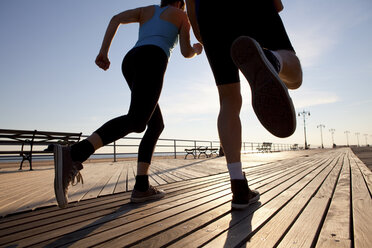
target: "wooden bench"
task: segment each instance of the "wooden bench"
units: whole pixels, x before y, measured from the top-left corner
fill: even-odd
[[[271,148],[272,144],[273,143],[265,142],[263,143],[259,146],[257,148],[258,151],[263,152],[271,152]]]
[[[206,146],[200,146],[196,148],[186,149],[185,150],[186,153],[185,158],[186,159],[188,155],[191,155],[195,158],[193,159],[200,158],[201,155],[205,155],[206,158],[208,158],[212,156],[214,154],[218,155],[217,152],[218,152],[218,148],[209,148]]]
[[[20,146],[20,149],[5,149],[0,151],[0,156],[12,155],[17,154],[22,157],[19,170],[22,170],[22,165],[25,160],[29,161],[30,166],[30,170],[32,170],[32,158],[33,154],[40,154],[53,153],[53,148],[49,145],[56,144],[70,145],[79,141],[82,133],[53,132],[46,131],[30,130],[20,130],[0,129],[0,145],[5,146],[9,148],[13,146]],[[34,146],[45,146],[45,150],[34,150]]]
[[[212,157],[213,153],[214,154],[217,156],[219,156],[218,151],[219,153],[219,149],[217,148],[208,148],[209,153],[208,156],[208,157]]]
[[[299,150],[298,144],[295,144],[291,145],[290,149],[293,150]]]

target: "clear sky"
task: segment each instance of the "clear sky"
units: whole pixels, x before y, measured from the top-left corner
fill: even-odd
[[[105,73],[93,63],[99,50],[106,27],[111,17],[124,10],[142,5],[159,4],[157,0],[130,1],[126,0],[66,0],[62,1],[40,0],[0,0],[0,128],[13,129],[31,129],[91,133],[109,119],[127,113],[130,97],[129,90],[121,74],[122,57],[133,47],[138,35],[138,24],[122,25],[112,43],[110,52],[111,68]],[[323,140],[326,147],[332,144],[330,129],[335,129],[334,139],[336,144],[343,145],[347,144],[345,131],[350,131],[349,144],[356,145],[358,136],[360,145],[372,142],[372,90],[372,28],[372,0],[295,0],[283,0],[284,8],[280,15],[303,66],[304,76],[303,84],[298,90],[290,91],[297,113],[305,110],[311,113],[306,122],[308,142],[313,148],[321,144],[320,129],[316,127],[323,123]],[[160,101],[166,126],[161,138],[218,140],[216,121],[219,107],[217,91],[211,71],[204,53],[192,59],[183,59],[177,46],[170,60]],[[262,127],[254,114],[250,103],[251,99],[248,83],[242,79],[243,108],[241,113],[243,141],[304,144],[303,118],[298,116],[296,132],[290,138],[282,139],[274,137]]]

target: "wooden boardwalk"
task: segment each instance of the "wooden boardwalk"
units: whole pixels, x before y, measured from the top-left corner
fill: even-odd
[[[261,194],[260,202],[252,205],[245,211],[231,211],[231,194],[228,173],[222,171],[223,159],[185,161],[183,166],[177,163],[177,167],[160,168],[160,162],[154,163],[154,183],[161,179],[167,182],[158,187],[167,191],[167,196],[161,200],[142,204],[129,204],[130,191],[84,200],[72,204],[64,210],[53,206],[8,216],[0,220],[0,247],[7,247],[138,247],[305,247],[372,247],[372,172],[347,148],[312,151],[272,162],[244,162],[244,169],[248,178],[250,187],[257,189]],[[88,185],[88,180],[103,180],[99,171],[85,179]],[[32,182],[23,185],[31,193]],[[114,173],[119,179],[122,174],[119,169]],[[207,170],[221,173],[205,175]],[[2,202],[4,192],[0,190]],[[129,181],[124,187],[128,190]],[[96,191],[103,190],[93,186]],[[108,183],[111,178],[104,178]],[[204,163],[211,167],[204,167]],[[115,192],[116,185],[111,192]]]
[[[27,167],[22,171],[18,171],[18,164],[0,167],[0,217],[14,213],[29,210],[34,210],[38,208],[57,204],[55,199],[53,187],[54,173],[54,168],[52,162],[42,163],[34,163],[34,171],[29,171]],[[77,202],[88,199],[100,197],[106,195],[131,191],[135,183],[136,163],[135,159],[131,159],[114,163],[109,161],[103,162],[90,162],[84,163],[84,168],[81,172],[85,181],[84,185],[78,184],[77,186],[70,188],[69,193],[70,202]],[[150,171],[150,181],[152,185],[156,186],[174,182],[223,173],[227,171],[225,157],[218,158],[214,158],[208,159],[175,159],[171,158],[165,159],[154,159]],[[300,151],[296,152],[287,152],[264,154],[251,154],[243,156],[243,162],[245,167],[254,166],[265,163],[272,162],[288,158],[296,157],[319,152],[317,151]]]

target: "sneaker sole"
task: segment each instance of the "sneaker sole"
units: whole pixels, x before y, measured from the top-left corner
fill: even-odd
[[[141,203],[147,201],[160,199],[164,197],[165,195],[165,193],[160,193],[158,194],[146,197],[140,198],[130,198],[131,202],[136,203]]]
[[[264,54],[264,53],[259,44],[254,40],[248,37],[239,37],[233,42],[231,50],[231,54],[233,61],[247,79],[252,91],[252,105],[257,117],[261,123],[269,132],[278,137],[283,138],[291,136],[296,129],[296,119],[295,110],[287,88],[281,80],[273,67]]]
[[[55,145],[54,148],[54,160],[55,172],[54,189],[57,202],[59,207],[64,209],[67,205],[68,201],[65,196],[63,189],[63,150],[61,145]]]

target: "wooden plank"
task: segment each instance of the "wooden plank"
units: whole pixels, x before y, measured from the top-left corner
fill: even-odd
[[[2,206],[4,201],[9,201],[12,196],[19,196],[17,197],[28,196],[29,192],[33,192],[38,190],[38,186],[41,185],[49,184],[53,181],[54,177],[54,170],[47,168],[48,169],[40,170],[36,169],[32,171],[21,171],[20,173],[16,173],[6,174],[6,178],[2,177],[0,182],[2,190],[1,191],[0,206]],[[44,192],[44,190],[41,191]]]
[[[249,242],[244,245],[247,247],[274,247],[284,235],[287,230],[301,213],[301,212],[307,205],[318,188],[324,177],[329,171],[332,168],[333,164],[330,164],[326,169],[313,180],[302,190],[286,205],[266,224],[260,229],[250,238]],[[331,171],[331,175],[326,178],[326,182],[321,186],[324,187],[327,182],[332,180],[338,172],[340,165]],[[229,230],[229,234],[234,237],[238,234]],[[244,232],[241,232],[240,235],[244,235]],[[240,239],[240,240],[244,240],[244,236]],[[241,229],[241,226],[236,228]],[[239,238],[237,241],[239,242]]]
[[[133,166],[128,166],[127,171],[127,191],[129,191],[133,190],[136,180],[135,179],[135,165],[131,165]]]
[[[127,231],[132,225],[130,222],[127,227],[120,227],[116,230],[111,229],[110,234],[116,239],[107,239],[106,234],[102,241],[104,241],[103,246],[112,247],[121,246],[125,246],[135,242],[155,233],[159,233],[174,225],[199,215],[204,212],[208,212],[212,209],[229,201],[231,197],[229,193],[230,192],[229,185],[226,186],[223,191],[219,191],[210,195],[187,202],[180,205],[173,209],[166,210],[158,214],[153,215],[148,219],[143,219],[136,221],[139,223],[134,223],[138,230],[128,233]],[[97,242],[98,234],[89,240],[85,240],[80,245],[90,241]],[[79,243],[76,243],[72,246],[79,247]],[[138,227],[142,227],[139,230]]]
[[[328,248],[335,247],[351,247],[352,243],[351,240],[351,236],[350,229],[351,231],[350,203],[350,168],[349,157],[345,156],[343,160],[343,165],[340,177],[339,177],[333,197],[323,225],[320,232],[316,247]]]
[[[178,176],[173,172],[177,170],[176,168],[169,168],[161,167],[157,165],[153,165],[154,167],[158,172],[158,173],[163,174],[169,178],[174,182],[184,180],[184,178]]]
[[[371,223],[372,217],[372,202],[371,195],[365,182],[362,174],[354,159],[350,159],[351,173],[351,183],[352,209],[353,225],[354,243],[354,247],[372,247],[372,227]]]
[[[162,178],[157,175],[157,171],[155,170],[151,167],[149,168],[150,174],[156,182],[160,185],[167,184],[167,181],[166,181]]]
[[[23,226],[23,223],[30,222],[34,222],[43,219],[56,217],[54,216],[66,215],[67,213],[79,211],[86,209],[90,209],[94,210],[97,206],[100,207],[107,203],[129,199],[131,193],[127,194],[116,194],[108,197],[104,197],[99,199],[91,199],[87,200],[77,203],[75,202],[71,203],[69,208],[61,209],[55,207],[51,207],[43,209],[39,209],[38,211],[34,212],[23,213],[15,215],[0,219],[0,225],[6,229],[12,226],[16,226],[18,225]],[[191,188],[196,187],[201,187],[215,183],[228,179],[228,174],[218,175],[211,176],[207,178],[201,178],[188,181],[177,182],[172,184],[164,185],[163,184],[162,188],[170,192],[177,192],[181,193],[186,191]],[[77,205],[79,208],[72,207]]]
[[[247,169],[250,185],[260,185],[259,190],[263,192],[261,200],[262,206],[253,206],[259,209],[252,215],[254,209],[248,209],[252,213],[247,215],[244,211],[232,217],[230,213],[230,193],[223,195],[227,199],[215,198],[215,193],[204,196],[204,200],[200,199],[200,193],[192,190],[192,184],[197,181],[189,180],[161,186],[176,190],[165,198],[150,205],[146,204],[134,206],[127,203],[131,193],[126,193],[126,201],[120,200],[125,198],[117,196],[115,202],[110,202],[111,197],[92,200],[85,200],[68,209],[58,210],[56,214],[48,210],[36,211],[42,215],[30,213],[31,218],[24,218],[28,221],[35,217],[35,222],[29,224],[33,227],[17,233],[16,226],[11,227],[15,232],[9,235],[17,235],[19,240],[7,245],[18,244],[25,246],[33,244],[38,246],[67,244],[81,238],[74,246],[103,245],[123,245],[133,243],[138,245],[153,244],[149,241],[154,237],[163,237],[159,244],[179,245],[179,241],[188,240],[185,245],[204,244],[217,235],[221,235],[228,230],[231,238],[231,231],[234,226],[238,227],[244,219],[251,223],[252,232],[257,232],[267,224],[271,222],[280,211],[285,208],[283,204],[289,204],[299,194],[287,188],[308,179],[307,175],[319,171],[322,165],[316,164],[324,158],[333,159],[337,152],[329,152],[309,158],[304,157],[299,159],[300,163],[280,163],[280,167],[275,167],[276,164],[257,166]],[[183,185],[190,185],[190,196],[188,206],[181,207],[186,202],[181,192]],[[217,175],[225,184],[225,190],[229,191],[229,179],[227,174]],[[209,179],[209,184],[214,184],[213,180],[209,177],[197,179],[199,183]],[[0,238],[3,233],[2,223],[7,224],[0,220]],[[38,217],[43,219],[44,224],[39,225]],[[21,226],[22,220],[14,218],[14,222],[18,221]],[[297,175],[305,172],[300,180]],[[206,228],[210,228],[204,233],[200,232]],[[104,207],[100,201],[106,201]],[[311,162],[314,157],[318,162]],[[27,237],[22,241],[23,234]],[[203,241],[198,243],[194,239]],[[174,172],[172,176],[178,177]],[[205,188],[200,184],[200,189]],[[321,187],[318,192],[323,192]],[[173,203],[178,199],[178,204]],[[170,236],[161,234],[164,232]],[[296,176],[298,180],[293,180]],[[298,201],[307,201],[302,199]],[[199,203],[195,203],[199,199]]]
[[[109,171],[105,165],[101,163],[96,163],[98,164],[90,164],[89,166],[85,166],[81,173],[84,179],[84,184],[80,183],[74,186],[70,186],[68,190],[69,203],[70,202],[77,202],[84,198],[85,195],[95,187],[100,187],[97,184],[98,181],[109,172]]]
[[[156,163],[155,167],[162,171],[166,170],[167,172],[176,178],[176,181],[183,180],[191,179],[194,178],[194,177],[188,174],[183,171],[182,171],[176,167],[170,167],[170,165],[166,163],[159,163],[160,161],[157,163]]]
[[[280,230],[281,226],[278,226],[279,224],[288,225],[292,223],[287,221],[295,219],[301,209],[300,206],[306,205],[309,199],[316,191],[320,184],[322,184],[334,167],[335,162],[332,158],[331,162],[326,163],[305,175],[290,188],[283,191],[272,201],[265,205],[248,217],[247,221],[241,221],[237,219],[238,224],[234,225],[231,222],[229,229],[206,245],[206,247],[211,247],[223,244],[229,247],[233,247],[244,244],[250,237],[248,230],[252,230],[254,232],[262,227],[266,220],[270,218],[269,226],[263,231],[255,241],[260,242],[265,247],[271,247],[270,242],[276,243],[281,236],[277,236],[266,240],[268,232],[275,230],[283,234],[287,229]],[[246,246],[255,245],[254,241],[246,244]],[[301,195],[293,200],[294,196],[299,195]],[[274,219],[274,223],[270,225],[272,219]]]
[[[86,247],[89,244],[97,243],[101,239],[108,239],[113,236],[115,236],[115,230],[120,230],[125,229],[124,233],[138,228],[147,224],[144,223],[152,223],[172,215],[172,211],[191,208],[194,206],[190,205],[181,204],[185,201],[192,202],[195,206],[199,202],[194,203],[193,200],[197,199],[201,202],[206,198],[216,198],[222,194],[215,195],[214,193],[219,192],[226,191],[228,186],[223,187],[214,185],[207,190],[202,188],[197,191],[192,191],[185,195],[174,195],[175,198],[171,197],[147,204],[145,209],[137,208],[135,204],[126,204],[110,215],[104,215],[100,218],[86,221],[79,221],[72,226],[68,226],[56,230],[51,233],[41,233],[38,235],[31,235],[27,238],[23,238],[22,240],[18,240],[18,244],[21,246],[39,243],[40,241],[49,240],[38,245],[43,246],[47,245],[52,246],[59,244],[69,243],[73,241],[78,241],[73,245]],[[165,207],[161,207],[163,201]],[[55,239],[50,240],[51,237],[55,237]]]
[[[117,193],[126,192],[126,185],[127,171],[126,166],[125,164],[121,164],[122,169],[117,181],[114,191],[114,193]]]
[[[26,200],[22,201],[19,205],[12,204],[9,213],[26,211],[28,210],[32,210],[37,207],[44,206],[56,205],[56,200],[54,196],[54,193],[48,190],[47,190],[43,193],[38,193],[35,197],[31,197]],[[47,186],[44,188],[48,188],[48,184]]]
[[[110,167],[107,167],[103,174],[99,175],[99,178],[96,180],[95,181],[93,186],[88,190],[87,191],[80,200],[88,199],[93,198],[97,198],[100,193],[111,178],[112,176],[111,172],[112,168],[112,165],[108,166]]]
[[[350,159],[353,159],[354,161],[357,165],[362,174],[365,181],[369,190],[370,194],[372,194],[372,174],[371,170],[367,167],[365,163],[362,161],[356,156],[352,153],[350,155]]]
[[[206,169],[198,168],[204,164],[206,164],[210,161],[206,160],[199,160],[195,162],[195,161],[190,162],[186,161],[187,163],[180,166],[178,166],[175,168],[173,168],[187,173],[193,175],[193,177],[203,177],[209,175],[205,170]]]
[[[311,166],[315,164],[320,164],[324,163],[329,159],[327,158],[313,161],[295,162],[295,166],[289,167],[285,165],[284,166],[286,167],[273,167],[276,168],[272,171],[276,172],[271,177],[271,181],[267,182],[268,181],[263,181],[265,178],[269,176],[266,172],[258,177],[261,181],[258,181],[255,187],[258,188],[263,186],[269,183],[276,182],[276,180],[281,179],[282,176],[292,172],[296,173],[300,173],[305,170],[309,168],[309,166]],[[250,184],[251,180],[249,180]]]
[[[200,213],[200,215],[195,218],[191,218],[185,222],[184,222],[165,231],[160,232],[154,236],[150,238],[138,243],[135,247],[156,247],[167,246],[180,239],[180,237],[188,235],[192,240],[195,236],[193,232],[207,223],[212,222],[230,213],[231,208],[230,201],[227,203],[222,205],[215,208],[212,208],[204,213]],[[266,181],[270,181],[276,171],[271,171],[272,174],[267,175]],[[275,182],[280,185],[280,180]],[[252,183],[253,186],[256,187],[256,183]],[[292,175],[293,176],[297,174],[295,171]],[[284,176],[280,175],[277,179]],[[176,246],[181,247],[177,244]]]
[[[31,202],[41,202],[45,200],[50,198],[50,196],[54,196],[53,188],[51,188],[52,182],[53,182],[51,178],[48,174],[49,173],[44,171],[39,173],[45,177],[39,176],[35,177],[35,182],[31,182],[30,180],[25,180],[25,182],[22,182],[22,186],[16,185],[18,186],[14,186],[8,185],[11,187],[17,187],[17,190],[10,190],[6,195],[1,197],[0,204],[0,215],[4,216],[10,213],[14,212],[18,209],[23,208],[27,204]],[[49,197],[45,196],[45,192],[48,192]]]
[[[109,194],[113,194],[118,180],[121,173],[123,169],[123,166],[119,164],[113,163],[112,166],[113,168],[113,172],[109,173],[111,174],[109,179],[105,185],[104,186],[100,193],[99,191],[99,196],[107,195]]]
[[[176,180],[172,177],[168,175],[169,174],[165,172],[167,171],[162,171],[157,168],[156,166],[152,165],[151,168],[153,173],[159,177],[167,183],[170,183],[178,181]]]
[[[110,247],[116,247],[122,245],[124,246],[136,244],[140,241],[146,238],[155,234],[160,234],[167,231],[167,229],[193,218],[199,217],[200,214],[205,214],[209,213],[213,211],[212,216],[216,216],[220,213],[224,213],[227,210],[231,197],[228,193],[230,189],[228,189],[223,192],[216,194],[214,194],[215,198],[211,199],[210,198],[204,199],[200,202],[197,201],[193,202],[191,207],[178,212],[178,214],[173,216],[167,217],[165,221],[157,219],[144,227],[131,233],[125,233],[125,230],[118,230],[117,235],[114,239],[108,240],[104,240],[104,242],[99,245]],[[141,247],[147,247],[147,241],[145,244],[141,243],[137,244]],[[154,247],[159,247],[153,241],[149,243]],[[165,237],[165,241],[169,241],[169,237]],[[74,243],[73,247],[79,247],[79,244],[75,245]],[[166,217],[165,215],[162,217]]]
[[[25,171],[27,174],[27,177],[21,179],[22,182],[26,183],[30,183],[23,186],[26,186],[26,188],[35,189],[35,183],[39,186],[39,182],[43,182],[47,179],[53,181],[54,174],[53,171],[53,166],[49,166],[51,167],[47,167],[51,174],[46,177],[44,175],[40,175],[37,179],[31,175],[38,175],[39,171],[34,170],[35,174],[27,173],[29,171]],[[80,191],[80,196],[84,194],[84,189],[87,189],[86,185],[78,185],[75,187],[69,187],[70,201],[74,202],[81,199],[79,197],[73,198],[71,196],[75,193]],[[82,172],[84,179],[85,177],[85,182],[91,182],[89,176],[90,172],[97,173],[96,168],[95,170],[96,165],[86,165],[84,170]],[[274,166],[269,164],[265,164],[261,166],[254,166],[253,170],[261,170],[261,173],[265,173],[265,169],[269,169],[271,170],[280,168],[276,165]],[[54,202],[49,200],[55,196],[51,189],[51,196],[46,198],[46,202],[40,204],[40,206],[44,206],[48,204],[56,204],[55,200]],[[123,183],[122,179],[123,173],[118,181],[115,192],[125,191],[122,189]],[[15,185],[14,189],[15,188],[19,188],[21,194],[25,195],[21,188],[23,187],[15,187],[19,185]],[[50,187],[43,184],[40,188],[44,189]],[[10,178],[14,182],[19,182],[20,178],[16,179]],[[101,169],[105,169],[108,164],[103,164]],[[134,165],[136,162],[126,162]],[[104,172],[111,172],[109,169]],[[42,170],[43,171],[45,167],[43,165]],[[282,164],[279,161],[278,164]],[[11,177],[14,174],[10,174]],[[17,199],[21,198],[17,196]],[[250,172],[252,170],[249,168]],[[7,175],[7,179],[8,177],[10,175]],[[12,195],[17,195],[13,193]],[[8,199],[4,197],[3,199]],[[216,161],[212,161],[213,163]],[[49,185],[51,184],[53,183],[49,183]],[[197,164],[200,165],[200,163]],[[5,181],[0,181],[3,182]],[[126,192],[126,187],[125,190]]]
[[[127,194],[120,194],[125,197],[116,197],[114,202],[113,197],[109,197],[112,202],[108,201],[103,197],[101,201],[96,201],[99,205],[87,204],[77,207],[57,210],[53,212],[53,216],[47,213],[47,216],[40,215],[19,220],[11,221],[0,225],[1,234],[0,236],[4,235],[4,237],[0,238],[0,244],[4,244],[5,241],[15,241],[21,239],[25,239],[25,242],[29,237],[33,237],[37,240],[43,240],[43,236],[39,234],[46,233],[46,239],[48,239],[55,235],[54,232],[51,234],[46,232],[60,228],[67,227],[66,233],[69,233],[73,225],[79,224],[92,223],[100,219],[107,220],[105,216],[109,215],[119,209],[123,211],[126,208],[132,210],[130,214],[132,214],[153,208],[159,204],[159,202],[154,202],[150,203],[144,208],[135,208],[135,205],[130,204],[124,205],[128,202],[130,194],[126,193]],[[166,185],[162,188],[167,190],[168,197],[160,201],[164,204],[171,201],[194,195],[196,196],[200,193],[215,189],[227,184],[224,178],[215,177],[211,180],[197,181],[193,183],[188,183],[180,184],[179,187],[170,187],[170,185]],[[93,202],[92,200],[87,202]]]
[[[320,226],[321,226],[323,217],[324,217],[327,211],[327,208],[332,196],[332,194],[342,167],[343,157],[338,162],[335,168],[326,179],[324,182],[320,182],[320,187],[313,198],[310,201],[296,221],[291,227],[278,246],[279,247],[311,247],[316,241],[316,236]],[[292,211],[289,208],[288,211]]]
[[[192,234],[172,244],[170,247],[179,247],[188,246],[197,247],[205,245],[208,242],[216,237],[219,240],[214,240],[218,246],[215,247],[220,247],[226,240],[229,228],[239,223],[243,225],[247,224],[245,232],[248,236],[254,225],[258,227],[264,223],[271,216],[297,192],[306,185],[308,181],[312,179],[316,175],[328,165],[325,163],[323,164],[313,164],[305,170],[301,172],[296,172],[295,175],[288,174],[288,178],[284,177],[284,176],[277,180],[277,184],[266,184],[261,188],[257,188],[261,194],[261,205],[257,204],[254,205],[245,211],[234,211],[196,231]],[[254,218],[254,223],[252,221],[252,214]]]

